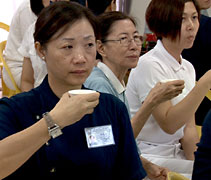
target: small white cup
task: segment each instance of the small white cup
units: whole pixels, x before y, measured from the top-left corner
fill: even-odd
[[[162,80],[159,82],[164,83],[172,81],[179,80],[177,79],[166,79]]]
[[[76,90],[72,90],[68,91],[69,94],[73,96],[83,94],[89,94],[97,92],[95,90],[83,89],[74,89]]]

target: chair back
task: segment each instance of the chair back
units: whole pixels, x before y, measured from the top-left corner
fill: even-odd
[[[6,44],[6,41],[2,41],[0,44],[0,63],[2,63],[1,74],[2,74],[2,69],[5,68],[7,73],[8,73],[8,74],[13,85],[15,90],[9,89],[4,82],[3,77],[2,75],[2,94],[4,96],[10,97],[16,94],[21,92],[17,85],[11,72],[3,56],[3,52],[5,48]]]
[[[6,24],[2,22],[0,22],[0,28],[5,30],[9,32],[9,27],[10,29],[9,25]]]
[[[168,180],[191,180],[182,175],[178,173],[174,172],[169,172],[168,175]]]
[[[206,95],[206,96],[211,102],[211,91],[210,89]]]

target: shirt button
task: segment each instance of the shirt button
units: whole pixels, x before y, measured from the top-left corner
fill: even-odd
[[[54,167],[50,169],[50,173],[55,173],[56,172],[56,168]]]

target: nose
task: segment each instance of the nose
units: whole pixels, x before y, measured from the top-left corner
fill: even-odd
[[[194,24],[192,20],[190,19],[189,19],[187,28],[189,29],[187,30],[192,30],[194,26]]]
[[[79,64],[85,63],[86,61],[85,55],[84,51],[80,48],[77,48],[77,50],[75,50],[74,54],[74,58],[73,59],[74,63]]]

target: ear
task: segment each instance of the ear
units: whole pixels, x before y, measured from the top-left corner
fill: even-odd
[[[105,47],[104,44],[100,41],[102,40],[97,40],[97,49],[98,53],[102,56],[103,59],[106,55],[105,51]]]
[[[41,59],[45,60],[45,53],[46,53],[42,46],[41,46],[40,42],[35,42],[35,48],[38,55]]]

